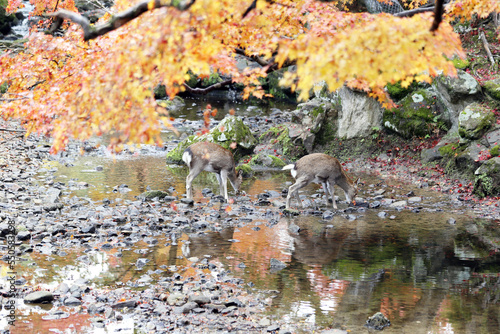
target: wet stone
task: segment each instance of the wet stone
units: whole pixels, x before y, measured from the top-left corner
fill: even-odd
[[[381,206],[381,202],[379,201],[374,201],[370,203],[369,204],[369,208],[379,208]]]
[[[385,212],[383,211],[380,212],[376,215],[380,218],[385,218],[389,215]]]
[[[325,220],[329,220],[333,218],[334,217],[334,213],[332,211],[328,210],[327,210],[323,212],[322,217]]]
[[[277,259],[273,258],[271,258],[270,261],[270,266],[271,268],[276,270],[280,270],[284,269],[287,265],[281,261]]]
[[[179,314],[183,314],[188,313],[192,310],[198,307],[198,304],[194,302],[187,302],[187,303],[181,306],[174,308],[174,313]]]
[[[27,303],[47,303],[51,302],[55,299],[54,298],[53,294],[47,291],[39,291],[28,294],[25,298],[24,296],[24,302]]]
[[[28,231],[20,231],[19,233],[18,231],[16,238],[21,241],[28,240],[31,238],[31,233]]]

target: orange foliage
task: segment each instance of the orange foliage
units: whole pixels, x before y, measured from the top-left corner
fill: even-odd
[[[157,84],[164,83],[168,96],[173,97],[184,89],[183,85],[191,73],[205,77],[216,71],[245,86],[244,96],[265,97],[258,79],[266,76],[275,60],[280,65],[296,62],[296,72],[287,72],[281,83],[300,91],[300,97],[305,100],[314,84],[324,80],[332,91],[345,84],[368,92],[384,103],[390,103],[384,91],[385,84],[401,81],[405,86],[414,80],[427,82],[439,73],[454,75],[455,69],[444,56],[463,55],[459,39],[448,22],[456,16],[468,18],[473,14],[483,16],[492,11],[500,11],[498,0],[461,0],[448,7],[447,19],[435,33],[429,32],[433,14],[426,13],[407,18],[398,18],[387,14],[349,13],[343,7],[351,1],[325,2],[302,0],[257,1],[257,6],[245,17],[241,17],[253,0],[196,0],[188,10],[180,11],[172,7],[153,9],[115,30],[88,42],[83,41],[81,27],[71,23],[62,37],[54,37],[32,30],[23,53],[0,55],[0,78],[10,86],[0,105],[2,117],[21,119],[27,130],[54,136],[53,153],[63,149],[71,137],[83,140],[95,135],[111,134],[111,148],[120,151],[125,143],[162,144],[159,131],[170,126],[169,117],[157,106],[152,91]],[[269,66],[241,71],[237,70],[235,58],[237,49],[268,62]],[[57,0],[34,0],[36,14],[53,12]],[[134,5],[128,0],[118,0],[109,13],[117,13]],[[59,2],[56,8],[76,11],[73,0]],[[9,0],[9,11],[15,11],[22,3],[17,0]],[[407,1],[408,8],[421,5],[424,0]],[[100,23],[113,17],[105,14]]]

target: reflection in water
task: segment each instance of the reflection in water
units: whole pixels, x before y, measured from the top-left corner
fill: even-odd
[[[101,262],[95,270],[100,275],[94,282],[104,285],[113,285],[116,281],[137,282],[147,270],[156,270],[173,265],[182,266],[189,263],[186,258],[208,256],[226,264],[233,273],[254,284],[256,289],[279,290],[270,312],[285,318],[301,319],[324,327],[345,328],[355,333],[365,332],[364,323],[368,317],[379,311],[385,314],[393,324],[383,332],[396,333],[451,333],[498,332],[500,308],[498,304],[500,299],[499,258],[495,251],[500,236],[497,229],[489,228],[488,221],[475,221],[464,214],[440,211],[444,195],[416,189],[410,185],[393,187],[385,180],[364,176],[365,183],[386,184],[393,198],[401,198],[411,190],[424,198],[419,213],[384,208],[396,219],[381,218],[376,215],[381,210],[368,210],[364,213],[354,212],[355,220],[346,219],[346,214],[339,214],[327,222],[316,216],[283,217],[276,208],[271,216],[266,216],[266,208],[256,208],[254,212],[242,213],[242,217],[251,218],[252,223],[219,231],[180,236],[175,244],[169,243],[169,236],[159,236],[155,248],[141,242],[123,251],[121,259],[107,252],[91,261]],[[174,195],[183,194],[187,168],[165,168],[163,156],[149,156],[114,161],[82,158],[83,163],[71,168],[61,167],[58,174],[90,183],[90,189],[75,190],[76,194],[98,200],[105,198],[132,198],[148,188],[165,190],[174,187]],[[245,181],[243,187],[252,199],[267,190],[281,191],[289,180],[288,174],[267,172]],[[217,188],[217,182],[207,174],[197,179],[196,190],[204,187]],[[274,258],[286,263],[287,267],[279,271],[270,270],[270,260]],[[151,261],[140,271],[134,265],[139,258],[147,258]],[[113,188],[121,184],[127,184],[131,191],[126,193],[113,192]],[[317,187],[311,186],[303,189],[306,195],[318,194]],[[103,172],[84,172],[95,165],[103,165]],[[370,197],[368,190],[362,188],[361,196]],[[299,233],[291,232],[290,226],[299,226]],[[457,224],[447,224],[448,218],[456,218]],[[57,270],[52,269],[48,277],[57,277]],[[271,220],[278,222],[272,227],[268,226]]]

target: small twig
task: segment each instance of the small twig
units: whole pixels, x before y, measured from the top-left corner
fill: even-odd
[[[492,66],[495,66],[495,61],[489,47],[489,45],[487,41],[483,30],[480,34],[480,38],[482,41],[483,45],[485,49],[489,60]]]
[[[5,102],[10,102],[20,100],[28,99],[27,97],[24,97],[20,98],[0,98],[0,101]]]
[[[19,132],[26,133],[26,130],[18,130],[14,129],[0,128],[0,131],[9,132]]]
[[[229,79],[222,82],[209,86],[205,88],[193,88],[191,87],[185,83],[183,85],[186,91],[190,93],[204,95],[209,93],[210,91],[221,88],[232,83],[232,79]]]

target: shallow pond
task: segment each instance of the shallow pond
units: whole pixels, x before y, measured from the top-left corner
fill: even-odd
[[[379,311],[389,318],[392,324],[383,331],[391,333],[498,333],[500,288],[499,263],[496,248],[500,239],[495,222],[473,219],[464,210],[450,206],[445,195],[414,187],[396,180],[361,174],[364,184],[358,195],[370,201],[383,190],[386,198],[404,199],[410,191],[423,200],[410,206],[414,209],[399,210],[387,207],[340,213],[327,220],[313,214],[291,217],[283,215],[279,209],[271,206],[246,213],[230,213],[229,217],[244,222],[235,227],[205,233],[180,236],[176,244],[172,244],[167,236],[158,235],[155,243],[139,242],[123,250],[118,258],[115,251],[85,250],[85,261],[80,258],[84,250],[74,250],[74,256],[49,258],[42,254],[33,254],[29,262],[20,264],[30,285],[54,286],[63,281],[70,282],[80,278],[90,279],[96,287],[128,285],[139,289],[149,283],[140,281],[145,272],[167,266],[188,266],[190,257],[217,259],[255,290],[278,290],[269,313],[280,318],[308,322],[322,327],[345,328],[356,334],[368,330],[363,326],[368,317]],[[163,154],[113,159],[82,157],[69,167],[52,163],[47,165],[47,170],[57,169],[56,173],[41,172],[53,182],[88,182],[88,187],[70,187],[70,194],[97,204],[108,198],[115,205],[131,200],[148,188],[170,190],[174,196],[181,196],[185,190],[184,181],[188,170],[182,166],[165,166]],[[244,181],[242,188],[254,202],[258,195],[270,190],[280,192],[290,184],[290,174],[279,171],[266,171]],[[203,173],[194,182],[196,202],[207,203],[200,190],[207,187],[217,192],[217,184],[214,175]],[[23,306],[19,308],[25,314],[19,319],[26,324],[43,323],[44,309]],[[310,185],[301,192],[323,211],[327,210],[321,190],[315,185]],[[68,321],[75,326],[86,321],[85,316],[73,312]],[[270,267],[270,259],[277,259],[287,264],[284,269],[276,270]],[[134,265],[140,257],[152,260],[140,271]],[[67,323],[58,320],[50,327],[64,329]],[[163,274],[151,274],[153,281]],[[379,212],[386,212],[387,216],[380,218]],[[342,203],[339,209],[346,209],[346,204]],[[280,195],[274,200],[285,201]],[[84,325],[76,331],[86,331]]]

